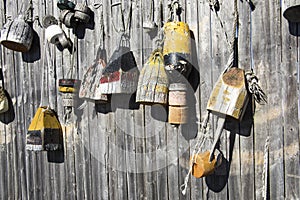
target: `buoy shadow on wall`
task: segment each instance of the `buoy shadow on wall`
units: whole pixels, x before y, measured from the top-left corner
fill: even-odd
[[[41,56],[40,39],[39,35],[38,34],[34,29],[33,32],[33,36],[32,45],[29,51],[27,52],[22,53],[22,59],[23,61],[28,63],[32,63],[36,61],[40,60]]]
[[[288,8],[284,11],[283,16],[288,20],[289,26],[289,31],[291,35],[296,36],[300,36],[300,5],[296,5]]]

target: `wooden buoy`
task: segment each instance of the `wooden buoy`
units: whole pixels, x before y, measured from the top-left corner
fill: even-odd
[[[248,101],[248,95],[245,83],[245,75],[244,70],[239,68],[234,67],[229,69],[223,74],[219,78],[215,85],[213,90],[210,96],[207,106],[207,110],[211,111],[212,114],[217,115],[224,115],[232,117],[236,119],[240,119],[244,113],[246,107],[245,106]]]
[[[186,124],[188,121],[188,107],[186,106],[180,106],[182,107],[176,106],[169,106],[169,113],[168,122],[171,124],[179,125],[180,124]]]
[[[59,43],[59,37],[64,34],[64,32],[61,28],[61,27],[55,24],[48,26],[45,31],[45,37],[48,41],[50,43],[55,44]]]
[[[168,122],[172,124],[186,124],[188,121],[188,115],[187,96],[187,85],[183,83],[171,83],[169,87],[169,96],[168,100],[169,104],[169,115]]]
[[[1,30],[1,34],[0,43],[7,48],[16,51],[22,52],[26,52],[30,50],[32,44],[33,36],[33,30],[30,26],[24,19],[24,18],[21,14],[19,17],[11,21],[9,21],[3,26]]]
[[[60,44],[62,48],[65,49],[70,49],[72,46],[72,42],[69,37],[68,39],[65,33],[63,33],[63,34],[59,36],[58,41],[59,39],[59,46]]]
[[[161,49],[158,49],[153,52],[145,65],[141,71],[139,78],[137,89],[136,102],[144,103],[148,104],[150,103],[167,104],[168,96],[168,83],[169,85],[168,77],[165,71],[164,66],[163,58],[162,54]]]
[[[87,70],[84,75],[81,84],[79,92],[79,97],[82,98],[95,100],[98,102],[107,102],[108,100],[108,96],[104,94],[101,93],[100,88],[100,81],[102,74],[103,69],[107,66],[105,62],[102,58],[98,58]]]
[[[211,113],[218,116],[217,124],[217,129],[215,135],[216,135],[212,146],[210,152],[209,160],[212,161],[214,152],[216,149],[217,144],[221,136],[225,121],[225,118],[229,117],[233,118],[237,120],[241,120],[246,109],[246,106],[248,102],[248,93],[246,87],[245,78],[245,74],[243,69],[233,67],[228,69],[222,74],[220,76],[214,87],[209,99],[207,106],[207,110]]]
[[[8,111],[9,107],[8,99],[5,93],[5,91],[3,87],[0,87],[0,113],[4,113],[4,112]]]
[[[102,76],[100,80],[100,90],[102,94],[118,94],[122,93],[129,94],[136,92],[137,85],[139,73],[133,53],[128,47],[122,47],[122,46],[115,50],[109,62],[103,71]]]
[[[59,92],[61,92],[62,96],[62,103],[64,107],[74,107],[75,103],[74,100],[77,94],[79,85],[80,85],[80,80],[74,79],[59,79]]]
[[[165,23],[164,28],[164,42],[163,51],[165,67],[168,72],[172,72],[172,70],[176,70],[185,77],[187,78],[192,70],[190,62],[191,58],[191,44],[190,31],[189,27],[186,23],[178,21],[172,21]]]
[[[46,28],[45,33],[45,37],[48,41],[50,43],[54,44],[58,46],[61,46],[62,49],[69,48],[73,47],[72,46],[72,43],[70,39],[68,38],[67,37],[64,31],[57,25],[53,24]]]
[[[66,27],[71,28],[74,26],[74,15],[75,15],[72,11],[68,10],[64,10],[60,13],[59,20],[64,24],[65,24]]]
[[[215,169],[217,161],[217,160],[215,157],[210,163],[209,158],[210,152],[208,151],[204,151],[206,152],[202,153],[194,155],[195,156],[191,158],[191,162],[195,161],[195,163],[193,163],[192,170],[192,175],[197,178],[201,178],[209,175],[213,173]]]
[[[84,23],[88,23],[90,19],[91,11],[91,9],[89,7],[82,3],[77,3],[74,9],[75,12],[74,17],[80,21]]]
[[[187,85],[183,83],[171,83],[169,87],[169,105],[176,106],[183,106],[187,105]]]
[[[45,150],[50,151],[61,150],[63,145],[63,133],[62,128],[54,111],[48,107],[42,106],[43,107],[39,107],[34,117],[31,122],[30,126],[29,126],[26,138],[26,149],[28,150],[39,151]]]

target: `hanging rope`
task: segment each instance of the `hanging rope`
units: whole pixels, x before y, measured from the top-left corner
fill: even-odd
[[[129,29],[130,29],[131,20],[132,12],[132,0],[128,1],[130,2],[129,10],[127,18],[125,23],[125,21],[124,12],[122,6],[122,2],[114,3],[116,4],[111,5],[111,11],[112,13],[112,8],[116,6],[121,5],[121,11],[120,9],[121,14],[122,28],[118,29],[117,29],[112,16],[112,19],[111,17],[112,22],[112,26],[114,30],[118,33],[129,35],[130,35]]]
[[[225,37],[226,42],[229,50],[230,47],[230,43],[228,37],[227,31],[225,29],[224,24],[219,15],[218,14],[219,9],[220,11],[220,6],[218,0],[207,0],[207,1],[209,5],[211,10],[214,11],[215,14],[220,24],[222,30],[223,30]]]
[[[177,0],[170,0],[168,4],[169,12],[168,21],[181,21],[180,14],[181,14],[183,9],[179,3],[179,1]],[[175,19],[175,16],[177,16],[177,19]]]
[[[255,75],[254,68],[254,58],[252,40],[252,10],[250,10],[250,45],[249,43],[250,49],[250,70],[245,73],[245,75],[247,82],[248,89],[252,96],[256,102],[262,105],[266,103],[267,103],[267,96],[263,91],[258,83],[259,81],[258,77]],[[252,103],[254,104],[255,102],[253,101]]]
[[[209,131],[208,121],[209,121],[210,112],[208,112],[200,126],[199,136],[196,144],[192,153],[192,158],[190,164],[189,170],[187,176],[185,177],[185,181],[183,185],[181,185],[181,190],[183,195],[185,195],[186,194],[187,186],[190,174],[192,173],[193,166],[196,162],[196,155],[200,153],[202,147],[208,137],[206,133]],[[232,37],[230,42],[226,41],[229,43],[230,55],[226,66],[225,71],[233,66],[234,60],[234,58],[235,42],[238,36],[238,27],[239,19],[238,21],[239,16],[238,11],[238,4],[237,0],[234,0],[234,20],[232,32]],[[214,6],[216,5],[216,1],[212,2],[213,1],[209,1],[210,5]],[[218,18],[221,23],[221,20],[218,16]]]
[[[77,44],[77,36],[75,35],[74,37],[72,49],[72,54],[71,52],[72,58],[70,68],[68,72],[67,78],[68,77],[70,79],[74,78],[73,77],[73,72],[75,67],[76,70],[75,63],[75,55],[76,45],[74,44]],[[77,56],[77,53],[76,54]]]
[[[198,138],[193,150],[192,154],[192,158],[190,162],[188,174],[186,175],[184,183],[180,188],[183,195],[185,195],[186,194],[187,186],[189,179],[190,175],[192,172],[193,166],[196,162],[196,156],[201,150],[204,144],[209,137],[210,141],[211,139],[208,134],[206,134],[210,129],[209,122],[208,124],[210,113],[208,112],[205,117],[202,123],[200,123],[200,129],[198,134]]]
[[[238,34],[239,22],[238,5],[238,1],[236,0],[234,0],[234,21],[232,31],[232,35],[229,48],[230,52],[230,54],[226,67],[225,71],[230,68],[233,67],[234,63],[235,58],[236,60],[235,49],[235,42],[237,42]]]
[[[45,87],[45,85],[48,81],[48,76],[46,76],[46,72],[48,67],[50,58],[47,58],[47,50],[50,55],[50,49],[48,41],[49,40],[45,40],[45,42],[44,46],[46,47],[43,52],[41,61],[42,67],[42,76],[41,93],[41,101],[40,106],[49,106],[49,99],[45,97],[48,97],[48,93],[44,90],[48,88],[49,87]],[[45,64],[45,60],[46,62],[48,64]]]
[[[104,48],[104,34],[105,36],[104,29],[104,18],[103,14],[104,16],[103,9],[103,5],[102,8],[99,21],[100,21],[100,45],[99,43],[100,48]]]
[[[160,14],[158,15],[157,20],[158,20],[156,24],[157,24],[158,31],[156,40],[153,42],[155,42],[155,46],[158,48],[162,48],[163,46],[164,38],[164,34],[162,26],[162,22],[161,9],[161,4],[162,4],[161,0],[159,2],[158,8],[159,7],[158,13]]]
[[[268,185],[267,186],[268,182],[268,174],[269,158],[269,141],[270,137],[268,136],[266,139],[265,143],[264,156],[264,163],[262,175],[262,182],[264,183],[263,186],[263,195],[262,193],[263,199],[267,200],[265,199],[267,199]]]

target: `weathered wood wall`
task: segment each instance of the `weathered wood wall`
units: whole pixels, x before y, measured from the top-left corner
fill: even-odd
[[[57,91],[58,78],[66,77],[68,68],[71,64],[72,58],[67,50],[61,52],[51,45],[50,49],[52,64],[47,65],[47,80],[42,84],[42,70],[47,62],[40,59],[34,62],[28,62],[38,55],[38,51],[24,55],[1,47],[1,64],[3,68],[6,88],[11,97],[14,111],[14,119],[10,124],[0,123],[0,199],[171,199],[263,199],[263,175],[265,140],[270,137],[268,166],[265,171],[268,178],[267,189],[269,199],[300,199],[299,136],[299,59],[300,51],[299,38],[289,34],[287,21],[282,15],[285,9],[291,5],[300,4],[299,0],[254,1],[256,8],[252,13],[248,1],[239,1],[240,26],[239,35],[239,67],[249,70],[252,66],[260,79],[260,83],[268,96],[266,105],[256,105],[253,125],[250,131],[244,130],[242,125],[239,131],[224,132],[221,139],[221,148],[228,162],[229,176],[222,169],[219,175],[201,179],[191,178],[186,196],[181,195],[180,188],[188,171],[189,158],[196,141],[192,138],[197,134],[197,123],[193,122],[175,129],[169,124],[153,118],[154,108],[163,113],[161,108],[140,105],[138,109],[129,108],[129,98],[118,96],[112,96],[111,113],[103,106],[96,110],[93,102],[87,102],[77,109],[70,122],[64,126],[64,155],[47,155],[47,152],[36,153],[25,150],[25,139],[28,127],[41,100],[41,89],[49,96],[50,105],[57,111],[62,124],[64,121],[60,95]],[[200,120],[205,114],[207,100],[214,84],[224,67],[229,55],[224,30],[231,36],[233,13],[233,1],[220,0],[221,8],[218,13],[224,24],[223,30],[216,16],[209,7],[208,0],[181,0],[184,10],[182,17],[189,25],[194,35],[194,64],[199,73],[199,84],[194,94],[195,100],[193,105],[196,121]],[[150,1],[132,0],[131,46],[140,70],[150,52],[154,49],[152,38],[142,27],[142,23],[150,12]],[[86,29],[84,39],[78,39],[76,56],[77,78],[81,79],[86,68],[92,64],[101,40],[100,20],[101,8],[93,9],[95,22],[94,30]],[[118,27],[120,21],[118,8],[110,9],[110,5],[118,1],[102,0],[104,11],[105,48],[109,57],[117,46],[118,35],[111,25],[113,20]],[[13,0],[9,1],[3,0],[0,4],[1,11],[0,20],[3,25],[9,16],[15,17],[24,2],[23,11],[27,6],[29,1]],[[59,12],[55,1],[43,0],[34,0],[34,15],[41,18],[50,13],[58,18]],[[35,22],[33,26],[39,37],[41,58],[47,48],[44,44],[44,30]],[[163,19],[167,20],[167,1],[163,0]],[[1,116],[1,122],[9,121],[10,115]],[[68,35],[73,38],[72,30],[65,29]],[[125,0],[122,5],[128,6],[130,2]],[[155,6],[156,20],[159,7]],[[86,1],[91,6],[95,1]],[[216,120],[212,119],[212,130]],[[161,0],[154,0],[156,6]],[[250,122],[252,116],[246,116]],[[209,142],[203,149],[209,148]]]

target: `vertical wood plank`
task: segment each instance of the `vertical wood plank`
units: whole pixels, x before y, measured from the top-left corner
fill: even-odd
[[[240,199],[255,199],[254,195],[255,191],[254,188],[255,184],[254,175],[254,157],[253,146],[254,148],[253,139],[254,137],[253,126],[247,125],[250,124],[253,117],[252,113],[250,108],[250,112],[247,111],[244,115],[243,119],[246,119],[246,122],[242,121],[242,122],[237,133],[240,141],[239,157],[240,159],[236,161],[240,164],[241,188]],[[244,69],[245,71],[249,71],[251,68],[251,44],[250,42],[252,38],[251,31],[251,26],[253,26],[251,20],[251,16],[254,11],[251,11],[251,8],[247,2],[239,3],[239,42],[238,46],[239,50],[239,67]],[[252,107],[252,105],[247,105],[250,106]],[[248,103],[251,104],[252,102]]]
[[[239,65],[246,69],[250,67],[249,46],[252,41],[254,56],[254,70],[260,79],[260,84],[265,90],[268,96],[268,104],[263,106],[256,104],[253,131],[249,137],[235,135],[223,132],[221,142],[221,149],[228,160],[230,152],[229,143],[235,140],[228,182],[221,191],[213,191],[206,178],[198,179],[191,177],[187,196],[183,197],[179,189],[187,172],[187,166],[190,152],[185,145],[186,139],[180,135],[190,127],[182,127],[176,131],[170,125],[152,118],[152,106],[141,106],[139,110],[119,109],[107,114],[94,112],[94,103],[88,102],[82,110],[76,110],[77,114],[82,113],[81,117],[75,118],[80,126],[73,123],[64,126],[64,148],[65,158],[64,163],[48,163],[46,152],[29,152],[25,150],[27,129],[40,103],[42,90],[47,91],[51,106],[58,112],[59,118],[63,123],[63,108],[61,104],[61,97],[57,91],[57,79],[65,77],[72,58],[67,49],[60,53],[54,45],[50,44],[51,53],[54,66],[47,69],[48,78],[42,89],[41,68],[46,64],[39,60],[33,63],[25,62],[21,53],[1,47],[1,64],[3,68],[6,88],[13,100],[15,112],[15,120],[8,125],[0,124],[0,159],[1,163],[0,178],[0,199],[228,199],[262,199],[264,191],[262,176],[264,164],[264,153],[265,139],[270,135],[269,166],[269,184],[267,190],[269,199],[299,199],[299,112],[298,106],[299,96],[299,37],[291,36],[288,31],[288,22],[281,16],[288,6],[298,3],[296,0],[254,2],[257,9],[250,14],[248,3],[239,1],[240,17]],[[196,102],[196,117],[200,119],[206,114],[206,103],[215,82],[227,62],[228,53],[223,31],[215,15],[209,8],[208,0],[195,1],[186,0],[181,2],[184,8],[181,20],[188,22],[195,36],[200,75],[199,89],[195,92]],[[150,2],[133,0],[133,10],[131,46],[140,69],[151,51],[153,39],[142,29],[143,15],[147,13]],[[94,59],[99,41],[99,28],[97,20],[100,10],[93,10],[95,14],[95,30],[86,30],[86,36],[78,42],[77,78],[81,78],[86,68]],[[120,22],[118,7],[113,9],[115,13],[110,13],[110,5],[118,0],[102,1],[105,15],[105,45],[109,58],[115,49],[120,37],[111,26],[112,17],[118,27]],[[39,15],[41,20],[45,14],[52,14],[58,18],[60,12],[54,1],[34,1],[34,15]],[[15,18],[24,1],[0,1],[0,22],[4,24],[6,15]],[[219,14],[224,23],[225,31],[231,36],[233,4],[231,1],[220,1],[221,7]],[[40,37],[41,52],[45,51],[44,42],[44,30],[34,23],[33,27]],[[166,23],[168,12],[167,1],[163,1],[163,19]],[[68,29],[62,25],[68,36],[73,37],[72,29]],[[124,150],[119,160],[116,148]],[[124,165],[124,172],[117,169],[117,165]],[[208,149],[210,145],[208,141],[203,150]],[[196,142],[191,139],[190,148]],[[23,11],[29,3],[24,2]],[[128,1],[124,1],[123,5],[128,5]],[[252,25],[252,37],[249,33]],[[125,119],[124,126],[119,125]],[[131,170],[142,173],[134,174]],[[95,2],[86,1],[89,5]],[[158,171],[148,171],[154,169]]]
[[[230,51],[227,40],[232,40],[234,18],[234,1],[220,1],[220,10],[218,14],[221,20],[221,23],[214,12],[211,13],[211,41],[212,39],[211,48],[211,64],[212,62],[211,71],[211,78],[213,87],[222,72],[227,62],[229,57]],[[235,134],[232,134],[228,131],[223,130],[222,135],[220,139],[220,149],[224,156],[226,160],[225,162],[229,163],[229,165],[224,167],[221,171],[222,176],[217,175],[212,178],[206,178],[206,184],[211,183],[208,185],[209,191],[205,195],[210,199],[219,199],[220,197],[235,198],[239,197],[239,192],[240,180],[236,173],[238,171],[238,163],[234,163],[236,157],[235,153],[238,152],[237,149],[238,147],[235,140],[236,136]],[[213,116],[212,120],[213,134],[216,129],[216,122],[217,118]],[[226,177],[226,173],[229,173],[229,177]],[[224,182],[226,178],[228,178],[227,182]],[[227,35],[228,38],[224,37]]]
[[[282,74],[283,86],[281,90],[282,94],[282,105],[283,109],[284,129],[284,150],[283,148],[284,153],[283,155],[284,161],[284,178],[285,194],[284,198],[289,199],[296,199],[300,198],[299,190],[300,184],[299,177],[300,173],[299,166],[299,106],[298,102],[299,100],[299,54],[300,50],[299,43],[299,37],[292,36],[289,31],[289,25],[288,21],[284,18],[282,14],[288,7],[292,6],[299,5],[299,2],[295,0],[288,1],[282,1],[282,11],[281,9],[282,27],[281,31],[282,37],[282,61],[281,66]],[[298,32],[299,35],[299,29]]]
[[[266,34],[270,33],[270,38],[266,40],[266,49],[270,49],[272,50],[265,53],[267,53],[266,57],[269,61],[270,67],[274,67],[272,71],[270,71],[269,78],[270,76],[269,83],[273,83],[270,85],[269,92],[270,95],[275,96],[271,99],[268,99],[268,103],[270,111],[275,108],[279,106],[280,115],[269,121],[270,129],[270,155],[269,160],[270,166],[269,171],[270,179],[270,199],[280,199],[285,197],[285,187],[281,187],[285,184],[284,182],[284,160],[282,156],[284,152],[284,147],[283,116],[284,118],[281,102],[280,104],[280,99],[282,99],[283,95],[281,91],[276,89],[282,87],[283,82],[282,73],[282,69],[280,68],[281,56],[281,46],[280,42],[282,38],[280,34],[275,34],[281,31],[281,22],[280,1],[276,2],[270,2],[265,4],[269,11],[265,14],[269,15],[269,20],[265,21],[265,28]]]

